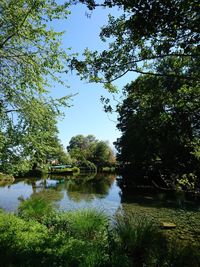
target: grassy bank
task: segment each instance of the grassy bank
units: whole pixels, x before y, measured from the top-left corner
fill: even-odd
[[[68,266],[72,267],[79,266],[83,267],[102,266],[119,266],[128,267],[134,266],[139,267],[146,266],[151,267],[156,266],[162,267],[176,266],[187,267],[191,266],[196,267],[200,266],[200,250],[197,244],[192,245],[185,243],[181,243],[175,240],[168,240],[164,231],[151,221],[144,219],[139,219],[133,216],[129,217],[121,215],[115,218],[114,222],[110,222],[106,215],[100,212],[93,210],[86,210],[70,212],[55,212],[50,203],[41,198],[33,198],[22,202],[17,215],[0,212],[0,254],[2,266]]]

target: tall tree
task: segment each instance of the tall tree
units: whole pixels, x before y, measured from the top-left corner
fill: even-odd
[[[119,153],[118,157],[121,162],[128,163],[133,165],[142,164],[146,169],[150,169],[154,168],[159,159],[159,167],[162,167],[162,174],[167,174],[169,179],[171,175],[177,178],[185,174],[193,173],[198,177],[200,169],[199,167],[200,159],[198,153],[199,149],[200,131],[200,108],[199,104],[200,98],[200,87],[194,87],[186,85],[179,79],[175,80],[163,77],[142,76],[128,86],[124,89],[125,93],[125,98],[122,104],[118,106],[119,117],[117,126],[123,135],[117,140],[116,144]]]
[[[52,85],[52,81],[60,83],[64,83],[59,77],[59,73],[64,72],[64,61],[68,60],[67,53],[60,47],[62,32],[56,32],[52,27],[52,21],[67,17],[68,13],[67,4],[61,5],[53,0],[2,0],[0,4],[0,133],[1,165],[13,166],[14,162],[30,159],[33,157],[40,159],[51,147],[51,139],[55,137],[57,133],[56,122],[56,117],[60,114],[59,105],[67,105],[67,100],[69,96],[57,100],[48,96],[47,88]]]
[[[116,91],[112,83],[128,73],[136,73],[149,76],[146,78],[142,77],[124,88],[127,94],[123,103],[118,109],[120,115],[118,127],[122,132],[122,137],[116,142],[119,150],[119,158],[124,162],[132,163],[141,162],[148,166],[156,159],[161,159],[162,163],[171,173],[198,172],[199,152],[199,109],[200,35],[199,29],[200,17],[200,6],[198,0],[173,0],[169,1],[161,0],[107,0],[103,1],[93,0],[80,0],[75,2],[85,3],[91,10],[98,7],[118,7],[121,12],[119,16],[109,16],[108,25],[102,27],[100,35],[103,42],[107,41],[109,45],[107,49],[100,52],[85,50],[85,60],[72,59],[71,67],[76,69],[81,76],[91,82],[102,83],[111,91]],[[110,105],[106,109],[110,111]],[[105,100],[106,105],[109,100]]]
[[[92,135],[85,136],[81,135],[77,135],[72,137],[69,143],[69,146],[67,146],[67,149],[72,158],[76,158],[78,160],[82,160],[84,159],[89,160],[89,159],[93,153],[95,145],[96,145],[97,141],[97,139]]]
[[[72,137],[67,148],[68,151],[72,158],[76,158],[78,160],[86,160],[90,161],[96,165],[99,166],[104,166],[112,164],[116,161],[115,160],[114,154],[108,143],[109,142],[101,141],[97,140],[93,135],[84,136],[82,135],[78,135],[73,137]]]
[[[115,159],[114,154],[109,145],[108,142],[103,141],[99,141],[96,145],[94,151],[94,152],[92,156],[92,161],[95,165],[100,167],[101,166],[106,166],[111,165],[115,163]]]

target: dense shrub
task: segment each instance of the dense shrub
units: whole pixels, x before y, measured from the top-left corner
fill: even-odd
[[[11,214],[0,213],[0,248],[1,266],[34,266],[43,262],[43,252],[45,248],[47,242],[48,236],[48,229],[43,225],[35,221],[31,221],[27,222]]]
[[[95,164],[87,160],[83,160],[78,163],[78,167],[79,167],[81,171],[95,171],[96,173],[97,169],[97,168]]]

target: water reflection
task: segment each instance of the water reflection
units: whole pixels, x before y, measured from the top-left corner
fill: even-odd
[[[188,209],[199,210],[200,204],[200,197],[190,193],[188,193],[181,191],[159,190],[154,188],[146,187],[138,187],[130,184],[130,179],[129,177],[129,182],[128,184],[128,180],[121,176],[120,175],[117,179],[117,184],[121,190],[121,202],[124,203],[136,203],[141,206],[145,206],[161,208],[162,207],[178,209]]]
[[[118,213],[133,214],[137,217],[142,216],[146,216],[151,218],[157,222],[172,222],[177,225],[176,229],[173,233],[183,239],[189,238],[200,242],[200,235],[197,234],[200,228],[200,201],[195,200],[193,196],[188,195],[183,192],[166,192],[153,190],[149,188],[141,188],[131,187],[122,177],[111,174],[98,174],[96,175],[85,175],[77,177],[71,176],[53,176],[40,179],[33,178],[25,179],[17,179],[11,184],[0,187],[0,207],[8,211],[16,211],[21,199],[25,199],[36,196],[42,197],[55,204],[59,209],[68,210],[86,208],[94,208],[105,211],[108,215],[114,215]]]
[[[116,209],[120,204],[119,188],[117,188],[115,183],[116,175],[110,174],[111,175],[99,174],[90,174],[77,176],[55,176],[45,177],[41,179],[33,178],[20,179],[16,179],[14,183],[8,186],[0,187],[0,207],[8,211],[16,211],[19,204],[20,204],[20,200],[29,198],[35,196],[39,196],[55,203],[60,206],[60,208],[65,210],[77,208],[81,208],[82,206],[86,206],[90,207],[91,205],[105,207],[103,206],[109,207],[110,206]]]
[[[71,180],[65,182],[64,186],[67,192],[69,199],[75,201],[75,202],[79,202],[83,200],[86,201],[91,201],[97,198],[105,198],[109,193],[110,188],[113,183],[115,179],[115,175],[106,175],[108,176],[97,174],[94,179],[90,180],[86,179],[78,178]]]

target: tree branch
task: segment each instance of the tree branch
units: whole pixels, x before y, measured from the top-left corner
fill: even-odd
[[[15,31],[4,40],[2,44],[0,44],[0,49],[2,49],[7,42],[14,36],[16,35],[21,27],[23,27],[24,24],[29,15],[34,7],[36,3],[36,0],[26,14],[18,29]]]

